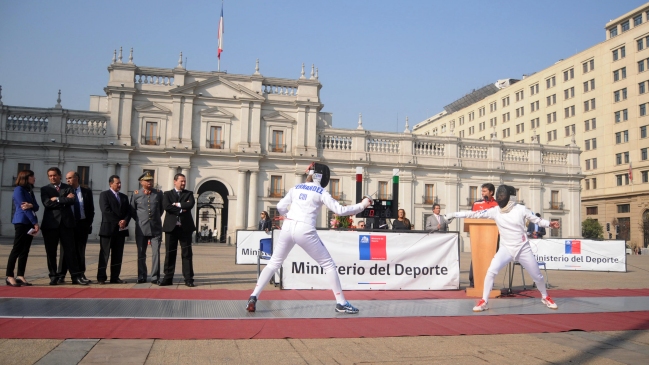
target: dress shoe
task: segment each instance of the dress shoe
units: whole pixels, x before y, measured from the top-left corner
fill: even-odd
[[[156,283],[160,286],[168,286],[173,285],[173,284],[172,280],[161,280]]]
[[[51,278],[50,281],[49,285],[58,285],[58,277],[53,277],[55,278]]]
[[[119,279],[110,280],[110,283],[115,284],[125,284],[128,282],[124,280],[122,280],[118,278]]]
[[[81,278],[72,279],[72,284],[79,285],[87,285],[90,283],[87,281],[83,280],[83,278],[79,277]]]
[[[195,287],[195,284],[191,281],[186,281],[185,284],[188,287]]]
[[[32,283],[27,282],[18,278],[16,278],[16,283],[18,283],[22,285],[23,286],[32,286]]]
[[[137,282],[139,284],[146,283],[146,279],[138,279]]]
[[[101,285],[105,285],[106,283],[106,281],[104,280],[98,280],[98,284]]]
[[[92,283],[92,280],[88,279],[85,275],[86,274],[82,275],[83,279],[87,281],[89,281],[89,283]]]
[[[158,283],[159,279],[157,278],[154,279],[153,277],[151,280],[151,283],[156,284]]]
[[[12,284],[7,278],[6,280],[6,285],[14,287],[20,287],[22,284],[17,280],[16,279],[16,284]]]
[[[65,277],[59,277],[57,283],[60,284],[64,284],[65,282]]]

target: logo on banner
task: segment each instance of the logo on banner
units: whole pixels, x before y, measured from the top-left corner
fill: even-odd
[[[366,235],[359,235],[359,260],[387,260],[386,247],[386,236]]]
[[[581,254],[581,241],[577,240],[566,240],[565,243],[565,254]]]

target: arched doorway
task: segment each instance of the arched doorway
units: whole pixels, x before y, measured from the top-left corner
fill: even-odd
[[[641,226],[643,234],[643,247],[645,248],[649,247],[649,210],[645,210],[643,213],[642,217]]]
[[[196,221],[196,226],[199,234],[202,227],[206,225],[212,230],[217,232],[215,238],[217,242],[225,242],[227,235],[228,223],[228,188],[222,183],[215,180],[211,180],[202,184],[197,191],[198,195]]]

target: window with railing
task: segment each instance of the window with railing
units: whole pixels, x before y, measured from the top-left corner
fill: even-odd
[[[387,200],[388,198],[388,182],[386,181],[379,181],[379,190],[378,194],[379,194],[378,198],[382,200]]]
[[[78,166],[77,168],[77,172],[79,176],[79,185],[80,185],[86,188],[90,188],[89,167],[90,166]]]
[[[425,184],[425,193],[424,198],[423,200],[424,204],[434,204],[436,201],[434,194],[434,184]]]
[[[220,126],[214,126],[210,127],[210,135],[208,141],[208,147],[214,149],[223,149],[225,144],[223,140],[222,131],[222,127]]]
[[[271,197],[281,197],[284,195],[282,185],[282,176],[271,176],[271,183],[269,195]]]
[[[342,196],[340,186],[340,179],[330,179],[329,185],[330,189],[330,194],[334,200],[341,200]]]
[[[630,219],[629,217],[626,217],[622,218],[617,218],[618,223],[619,227],[619,233],[616,238],[620,240],[630,240]]]
[[[159,145],[160,139],[158,136],[158,123],[156,122],[146,122],[145,129],[145,135],[143,139],[143,144],[148,145]]]
[[[286,147],[284,143],[284,135],[283,131],[276,130],[272,130],[272,139],[270,147],[270,151],[273,152],[282,152],[280,153],[286,152]]]
[[[472,206],[478,199],[478,187],[476,186],[470,186],[469,189],[468,205]]]
[[[557,210],[562,209],[562,205],[563,205],[559,200],[559,191],[554,191],[554,189],[551,193],[550,209]]]

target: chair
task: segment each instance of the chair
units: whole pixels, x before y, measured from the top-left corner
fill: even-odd
[[[523,284],[523,289],[526,290],[526,285],[522,265],[517,261],[513,261],[513,267],[511,263],[510,265],[509,278],[509,286],[508,293],[512,293],[512,285],[515,268],[517,265],[522,267],[521,268],[521,273]],[[546,267],[546,263],[542,261],[537,262],[537,263],[540,268],[542,265],[544,272],[545,270],[545,284],[546,288],[549,288],[549,281]],[[533,287],[535,287],[535,283],[534,282]]]
[[[261,270],[260,267],[260,261],[261,259],[265,259],[267,260],[271,258],[272,254],[273,247],[272,242],[272,238],[265,238],[260,240],[259,251],[258,249],[257,268],[257,278],[259,278]]]

